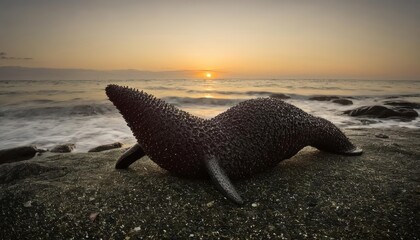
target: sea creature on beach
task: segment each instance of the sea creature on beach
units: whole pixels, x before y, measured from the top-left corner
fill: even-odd
[[[210,177],[221,193],[229,199],[238,204],[244,203],[230,179],[236,179],[245,178],[274,166],[284,159],[290,158],[306,146],[312,146],[320,150],[343,155],[360,155],[362,150],[354,146],[344,134],[333,124],[327,120],[313,116],[294,106],[276,98],[259,98],[244,101],[211,119],[203,119],[192,115],[147,93],[130,88],[116,85],[107,85],[106,93],[110,100],[121,113],[137,140],[136,144],[119,158],[116,164],[117,169],[127,168],[135,161],[146,155],[159,166],[176,175],[193,178],[204,177]]]

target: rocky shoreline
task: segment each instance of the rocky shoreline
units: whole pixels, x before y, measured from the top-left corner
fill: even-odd
[[[245,180],[235,181],[235,185],[245,201],[245,205],[239,207],[224,199],[207,179],[198,180],[184,179],[171,175],[146,158],[137,162],[127,170],[114,170],[115,161],[124,150],[116,149],[100,152],[78,153],[57,153],[45,152],[28,160],[0,165],[1,216],[0,233],[3,239],[79,239],[83,238],[104,239],[135,239],[139,238],[162,239],[242,239],[247,238],[254,239],[269,238],[276,239],[317,238],[378,239],[391,238],[418,239],[420,200],[420,145],[420,130],[395,128],[391,129],[355,129],[345,131],[350,139],[365,151],[362,156],[349,157],[320,152],[312,148],[306,148],[292,158],[282,162],[274,169]]]
[[[66,144],[61,144],[54,146],[51,150],[39,148],[35,145],[23,146],[13,148],[5,149],[0,150],[0,164],[7,163],[16,162],[31,159],[36,156],[39,156],[46,152],[57,153],[69,153],[73,151],[76,147],[76,145],[72,143],[68,143]],[[88,152],[98,152],[105,151],[118,148],[122,148],[123,144],[119,142],[109,144],[101,145],[88,150]]]

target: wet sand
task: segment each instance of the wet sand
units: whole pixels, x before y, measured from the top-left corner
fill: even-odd
[[[350,157],[320,152],[313,148],[306,148],[292,158],[282,162],[275,168],[252,178],[233,182],[246,203],[242,206],[237,206],[222,197],[208,180],[194,180],[178,178],[161,169],[147,158],[133,164],[129,170],[114,170],[115,159],[122,153],[122,149],[96,153],[77,153],[57,154],[47,153],[29,160],[0,165],[0,196],[1,210],[0,233],[3,239],[79,239],[83,238],[104,239],[134,239],[138,238],[161,239],[218,239],[263,239],[339,238],[352,239],[381,239],[390,238],[417,239],[419,235],[420,215],[420,130],[400,129],[369,129],[347,130],[346,133],[353,142],[365,151],[362,156]],[[376,134],[384,134],[390,138],[378,138]]]

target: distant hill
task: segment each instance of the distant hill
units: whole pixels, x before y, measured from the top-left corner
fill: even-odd
[[[197,74],[201,71],[188,70],[174,71],[162,71],[158,72],[150,71],[143,71],[130,69],[126,70],[112,70],[106,71],[100,70],[78,69],[67,69],[45,68],[32,68],[12,66],[7,66],[3,67],[0,67],[0,80],[118,80],[141,79],[174,79],[193,78],[197,78]]]

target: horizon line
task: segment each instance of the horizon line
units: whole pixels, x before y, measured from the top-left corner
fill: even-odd
[[[362,76],[350,77],[344,75],[352,75],[350,74],[343,74],[343,76],[337,75],[339,76],[330,75],[322,76],[314,74],[314,76],[308,76],[308,74],[300,76],[297,74],[286,75],[279,76],[281,75],[259,74],[243,74],[241,75],[251,75],[248,77],[244,76],[240,76],[241,74],[228,71],[205,69],[196,69],[160,70],[151,70],[127,68],[127,69],[122,68],[118,69],[112,69],[104,70],[106,69],[83,68],[67,68],[45,67],[29,67],[14,65],[9,65],[5,66],[0,66],[0,69],[12,68],[19,69],[32,69],[55,70],[68,70],[91,71],[102,72],[125,71],[136,71],[140,73],[156,73],[154,74],[176,72],[180,73],[184,72],[201,73],[209,72],[214,73],[218,73],[231,74],[231,77],[216,77],[206,80],[279,80],[363,80],[384,81],[382,80],[391,81],[420,81],[420,76],[404,77],[390,77],[370,76],[372,77]],[[184,76],[186,77],[167,77],[149,78],[128,78],[124,80],[127,80],[168,80],[197,79],[206,79],[203,77]],[[58,80],[121,80],[123,79],[102,78],[100,79],[55,79]],[[8,79],[11,80],[25,80],[29,81],[38,80],[49,80],[47,79]],[[9,81],[6,79],[0,79],[2,81]]]

